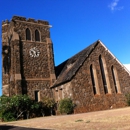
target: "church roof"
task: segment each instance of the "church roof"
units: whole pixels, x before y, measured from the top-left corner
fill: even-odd
[[[59,85],[67,82],[71,80],[78,70],[82,65],[86,59],[90,54],[92,51],[100,41],[99,40],[95,42],[89,46],[78,53],[72,57],[68,59],[56,67],[55,66],[55,71],[57,79],[53,86],[51,87],[55,87]]]
[[[69,81],[74,77],[76,73],[82,65],[87,58],[91,53],[93,50],[98,44],[99,42],[105,49],[105,51],[106,49],[108,53],[119,63],[126,72],[130,75],[130,70],[129,72],[127,68],[126,70],[126,67],[121,63],[120,62],[107,48],[100,40],[98,40],[92,44],[78,53],[72,57],[68,59],[56,67],[55,68],[55,72],[57,79],[55,83],[54,83],[52,87],[56,87],[56,86],[60,85]]]

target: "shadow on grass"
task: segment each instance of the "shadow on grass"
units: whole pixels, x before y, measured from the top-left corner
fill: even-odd
[[[0,125],[0,130],[53,130],[51,129],[44,129],[40,128],[42,129],[34,128],[29,128],[16,126],[4,125]]]

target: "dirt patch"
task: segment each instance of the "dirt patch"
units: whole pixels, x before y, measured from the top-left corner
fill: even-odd
[[[0,129],[2,125],[6,125],[18,127],[32,128],[35,130],[39,129],[46,130],[44,129],[51,130],[130,130],[130,123],[129,125],[130,119],[130,107],[125,108],[119,109],[118,109],[102,111],[79,114],[71,115],[56,116],[44,117],[32,119],[19,121],[4,123],[0,122]]]

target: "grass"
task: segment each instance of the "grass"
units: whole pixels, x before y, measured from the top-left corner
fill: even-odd
[[[90,123],[89,119],[87,122],[86,120],[86,123]]]
[[[78,120],[74,121],[76,122],[82,122],[84,120],[80,119]]]

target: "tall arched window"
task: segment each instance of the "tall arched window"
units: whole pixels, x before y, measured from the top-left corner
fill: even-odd
[[[29,29],[27,27],[26,32],[26,40],[31,40],[31,33]]]
[[[106,79],[104,68],[102,58],[100,54],[99,59],[100,67],[102,78],[104,89],[105,93],[108,93],[108,91]]]
[[[117,89],[116,81],[114,71],[113,65],[111,68],[113,79],[115,88],[116,94],[118,92]]]
[[[91,64],[90,67],[91,81],[92,79],[93,91],[94,95],[97,94],[99,94],[99,89],[97,75],[96,70],[94,65]]]
[[[116,93],[121,93],[120,86],[117,73],[115,66],[114,68],[112,64],[111,71],[112,71],[112,75],[114,83]]]
[[[35,33],[35,41],[40,41],[40,35],[38,30],[36,28]]]
[[[95,95],[96,93],[96,89],[94,76],[93,69],[93,67],[91,63],[90,69],[91,77],[93,87],[93,91]]]

